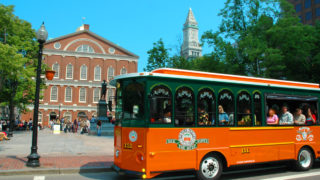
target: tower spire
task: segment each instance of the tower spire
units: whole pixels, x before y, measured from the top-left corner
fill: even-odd
[[[181,49],[181,56],[182,56],[187,59],[192,58],[194,58],[202,56],[202,49],[199,42],[198,35],[198,24],[195,18],[191,8],[189,8],[188,14],[185,22],[183,26],[183,43]]]
[[[197,25],[198,24],[195,18],[191,8],[189,8],[189,11],[184,25],[186,26],[187,25]]]

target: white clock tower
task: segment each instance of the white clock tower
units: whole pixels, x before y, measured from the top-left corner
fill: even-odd
[[[186,21],[183,26],[183,43],[181,49],[181,56],[182,56],[187,59],[192,58],[198,57],[202,56],[202,49],[199,43],[198,32],[198,24],[196,21],[192,11],[190,7]]]

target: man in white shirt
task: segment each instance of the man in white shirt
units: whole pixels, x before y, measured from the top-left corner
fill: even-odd
[[[288,111],[288,107],[287,106],[283,106],[282,109],[282,115],[281,113],[279,124],[282,125],[292,125],[293,123],[293,115]]]

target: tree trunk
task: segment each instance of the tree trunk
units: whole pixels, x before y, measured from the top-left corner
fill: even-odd
[[[15,115],[14,110],[15,110],[14,103],[11,101],[9,104],[9,112],[10,110],[9,117],[10,124],[9,129],[8,136],[11,137],[13,136],[13,131],[15,123],[15,120],[14,113]]]

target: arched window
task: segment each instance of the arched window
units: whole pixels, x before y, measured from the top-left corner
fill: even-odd
[[[111,67],[109,67],[108,70],[108,81],[112,80],[114,76],[114,69]]]
[[[58,88],[56,86],[52,86],[51,89],[50,101],[57,101],[58,97]]]
[[[94,49],[90,46],[85,44],[84,45],[80,45],[76,50],[78,52],[79,52],[94,53]]]
[[[126,74],[127,74],[127,69],[124,67],[123,67],[120,72],[121,75]]]
[[[255,121],[255,125],[257,126],[261,126],[262,124],[262,98],[260,93],[256,92],[253,95],[254,111]]]
[[[195,125],[194,110],[194,95],[193,91],[189,88],[185,87],[181,87],[176,91],[175,98],[175,125],[178,126],[193,126]]]
[[[87,66],[86,65],[82,65],[80,69],[80,80],[86,80],[87,78]]]
[[[94,70],[94,80],[97,81],[101,81],[101,70],[100,66],[96,66]]]
[[[67,122],[69,121],[72,122],[72,116],[71,112],[65,112],[63,116],[66,123]]]
[[[93,102],[98,102],[100,97],[100,88],[95,88],[93,94]]]
[[[82,102],[86,102],[86,89],[84,88],[80,88],[79,93],[79,101]]]
[[[219,119],[219,124],[220,126],[224,126],[228,125],[230,126],[234,125],[234,97],[231,91],[227,90],[223,90],[219,93],[218,100]]]
[[[72,102],[72,88],[70,87],[66,87],[65,92],[65,102]]]
[[[73,77],[73,68],[72,64],[68,64],[66,67],[66,79],[72,79]]]
[[[215,124],[216,114],[216,106],[214,93],[209,89],[207,88],[203,89],[198,93],[198,100],[197,98],[198,106],[198,125],[203,126],[208,126],[213,125]]]
[[[241,91],[238,95],[237,100],[237,118],[238,126],[251,126],[253,121],[252,120],[251,103],[251,98],[249,93],[245,91]]]
[[[54,78],[59,78],[59,68],[60,70],[59,65],[60,64],[56,63],[52,65],[52,70],[55,71]]]
[[[168,124],[166,123],[171,123],[172,115],[172,95],[170,89],[164,86],[160,85],[153,88],[150,94],[150,122],[153,123],[163,123]]]

